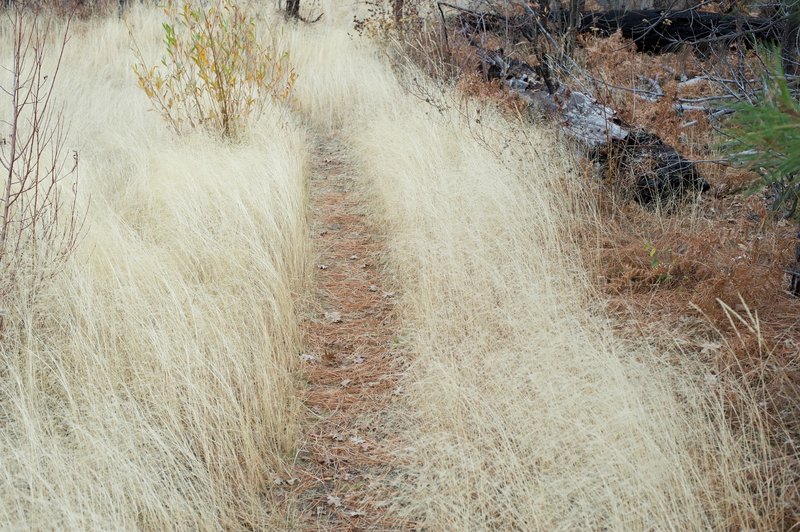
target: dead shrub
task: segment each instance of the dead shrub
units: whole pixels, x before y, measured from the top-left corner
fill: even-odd
[[[68,153],[65,141],[66,128],[61,111],[53,94],[69,32],[69,20],[60,29],[52,17],[14,6],[7,15],[12,33],[12,65],[7,66],[11,80],[2,86],[10,112],[4,123],[7,127],[0,142],[0,166],[3,170],[2,193],[0,200],[0,297],[6,298],[12,288],[21,284],[33,288],[56,271],[73,249],[80,233],[82,218],[76,195],[78,162],[78,152]]]

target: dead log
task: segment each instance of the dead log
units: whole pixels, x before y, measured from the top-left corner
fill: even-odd
[[[561,125],[568,136],[586,149],[587,154],[608,170],[605,174],[616,173],[633,183],[634,199],[644,204],[668,201],[689,194],[708,190],[709,185],[701,176],[695,164],[684,158],[656,135],[630,126],[619,119],[614,111],[598,102],[589,95],[562,85],[558,86],[541,77],[542,69],[504,55],[502,51],[490,51],[477,47],[478,57],[485,66],[488,77],[502,80],[513,91],[530,104],[531,111],[534,116],[548,115]]]
[[[640,51],[657,53],[670,52],[682,45],[688,45],[697,48],[717,44],[728,45],[740,38],[746,46],[751,46],[758,42],[768,42],[779,43],[783,36],[782,24],[771,18],[749,17],[688,10],[673,12],[654,10],[618,11],[582,12],[578,32],[583,33],[591,33],[607,37],[619,30],[625,38],[632,39]]]
[[[299,11],[300,5],[300,0],[287,0],[286,7],[286,15],[291,18],[300,19]]]
[[[728,45],[740,38],[747,47],[759,42],[780,43],[784,35],[784,22],[773,18],[749,17],[688,10],[673,12],[657,10],[637,10],[633,11],[611,10],[607,11],[585,11],[580,13],[576,32],[583,34],[593,34],[601,36],[609,36],[619,30],[624,37],[632,40],[640,52],[663,53],[673,51],[682,44],[698,49],[706,48],[713,44]],[[462,10],[456,19],[465,34],[490,32],[506,36],[512,40],[523,40],[534,41],[537,37],[537,22],[529,14],[506,17],[492,13]],[[569,12],[561,11],[558,21],[552,13],[544,13],[539,16],[539,24],[564,28],[569,19]]]

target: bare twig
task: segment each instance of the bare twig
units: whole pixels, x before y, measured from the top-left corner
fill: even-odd
[[[11,119],[6,124],[9,128],[8,136],[0,145],[0,167],[3,171],[2,194],[0,214],[0,296],[22,275],[36,282],[51,274],[75,246],[83,221],[76,199],[78,158],[76,152],[70,157],[64,154],[66,131],[61,111],[55,106],[54,89],[69,34],[69,18],[65,24],[60,38],[55,45],[55,57],[51,64],[48,60],[48,38],[55,30],[53,21],[33,11],[14,6],[8,13],[13,33],[13,49],[10,84],[2,90],[10,98]],[[64,187],[67,180],[72,181],[71,199],[66,199]]]

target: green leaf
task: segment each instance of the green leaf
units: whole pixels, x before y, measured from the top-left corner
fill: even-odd
[[[791,93],[782,69],[780,49],[774,48],[762,48],[760,53],[765,65],[763,80],[764,89],[753,106],[745,103],[733,105],[734,112],[724,131],[726,139],[720,147],[732,160],[759,174],[745,193],[753,194],[772,184],[791,188],[800,186],[800,104]]]

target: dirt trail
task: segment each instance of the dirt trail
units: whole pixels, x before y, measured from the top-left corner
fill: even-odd
[[[398,387],[397,380],[400,358],[393,347],[396,331],[395,298],[381,265],[382,244],[368,224],[359,179],[346,146],[334,136],[320,136],[316,141],[311,188],[312,237],[317,258],[314,297],[304,317],[305,349],[303,366],[308,385],[305,403],[311,417],[301,445],[296,475],[299,480],[298,497],[301,503],[301,527],[311,530],[336,530],[395,529],[399,525],[391,521],[384,507],[389,494],[377,492],[373,480],[391,473],[393,441],[380,420]]]

